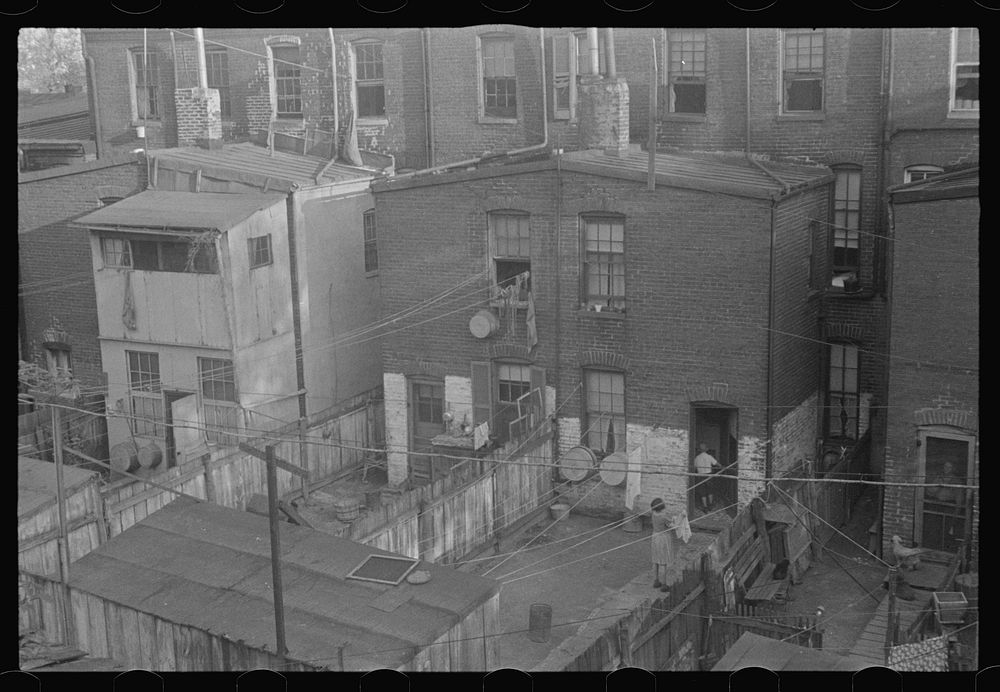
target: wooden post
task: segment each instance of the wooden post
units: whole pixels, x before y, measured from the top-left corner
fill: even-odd
[[[276,476],[276,465],[274,461],[274,445],[266,445],[265,450],[266,455],[267,483],[272,570],[277,652],[279,657],[284,658],[287,653],[285,638],[282,585],[281,580],[280,555],[280,534],[278,522],[278,498]]]
[[[308,470],[308,452],[306,440],[307,418],[299,418],[300,449],[300,464],[304,469]],[[309,502],[309,480],[305,477],[301,477],[302,487],[302,495],[304,504]]]
[[[71,603],[70,592],[68,583],[69,577],[69,547],[67,542],[64,485],[63,477],[62,436],[60,408],[52,403],[51,408],[53,432],[53,453],[56,470],[57,492],[57,504],[59,528],[59,538],[57,544],[59,555],[60,580],[62,585],[64,600],[62,612],[64,623],[64,638],[67,645],[73,645],[72,621],[69,614]]]
[[[890,651],[894,643],[893,631],[894,627],[895,607],[896,582],[897,566],[893,565],[889,567],[888,606],[884,651],[885,655],[885,663],[888,664]]]
[[[632,654],[630,646],[630,640],[628,627],[624,624],[623,620],[618,620],[618,640],[620,652],[620,667],[624,668],[632,666]]]

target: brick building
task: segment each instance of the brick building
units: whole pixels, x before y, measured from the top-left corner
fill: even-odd
[[[727,465],[736,461],[722,491],[732,501],[746,502],[761,486],[755,480],[736,482],[736,470],[757,478],[782,471],[814,452],[819,388],[818,350],[815,345],[821,267],[811,262],[812,236],[828,214],[832,176],[827,168],[755,163],[739,158],[656,156],[656,191],[646,191],[646,155],[634,150],[609,153],[591,150],[455,172],[391,179],[373,184],[379,228],[384,310],[389,314],[412,309],[449,287],[462,286],[440,307],[423,307],[419,322],[383,340],[384,385],[391,482],[405,481],[409,461],[403,449],[415,450],[443,428],[442,412],[473,425],[486,421],[502,441],[515,396],[542,386],[546,412],[557,417],[561,453],[581,443],[598,455],[642,445],[648,457],[641,480],[641,502],[660,495],[674,508],[686,502],[688,479],[668,472],[687,472],[697,440],[706,442]],[[622,510],[624,488],[609,486],[591,497],[593,503]],[[505,301],[498,290],[521,272],[524,292]],[[526,294],[532,297],[538,344],[529,342]],[[480,332],[476,320],[493,326]]]
[[[894,242],[891,269],[891,370],[889,380],[889,409],[885,476],[927,483],[979,484],[979,282],[977,265],[979,240],[979,171],[978,166],[895,187],[890,191]],[[910,489],[887,487],[884,500],[883,549],[894,534],[925,547],[952,552],[970,540],[974,557],[978,552],[979,492],[930,487]]]

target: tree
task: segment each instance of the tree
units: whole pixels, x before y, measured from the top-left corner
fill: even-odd
[[[80,29],[66,28],[21,28],[18,35],[18,88],[39,92],[62,92],[67,84],[83,87],[86,81]]]

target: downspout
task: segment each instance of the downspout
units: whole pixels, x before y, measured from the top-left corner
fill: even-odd
[[[307,419],[306,394],[303,358],[303,344],[299,298],[299,289],[295,217],[297,204],[294,190],[287,197],[287,213],[289,256],[289,272],[291,288],[292,311],[296,373],[297,381],[300,419]]]
[[[207,69],[203,28],[195,28],[194,33],[196,45],[196,53],[198,72],[198,85],[200,89],[205,90],[208,88],[207,83]]]
[[[751,149],[751,78],[750,55],[750,28],[747,26],[745,36],[745,56],[746,78],[746,121],[745,125],[746,129],[745,140],[746,156],[750,159]]]
[[[491,158],[501,155],[508,156],[545,149],[549,145],[547,94],[547,84],[545,70],[545,49],[544,44],[545,40],[544,27],[539,27],[540,41],[540,62],[542,105],[542,119],[543,141],[538,144],[516,149],[509,150],[492,155]],[[399,179],[437,172],[459,167],[477,164],[486,157],[475,158],[428,168],[394,176],[395,179]]]
[[[562,150],[558,149],[556,155],[555,242],[555,322],[556,326],[555,335],[555,386],[557,395],[561,390],[562,335],[563,329],[561,318],[562,314],[561,291],[562,282],[561,265],[561,214],[562,192],[561,164]],[[559,452],[559,425],[555,410],[551,413],[554,426],[553,445],[552,453],[554,459]],[[554,484],[558,482],[558,472],[556,468],[552,468],[552,479]]]
[[[432,104],[430,50],[430,28],[422,28],[421,33],[421,41],[422,47],[425,107],[425,122],[426,156],[427,165],[434,166],[434,130]]]
[[[765,479],[771,479],[773,468],[773,434],[772,425],[774,351],[774,331],[775,327],[774,312],[775,236],[776,231],[775,220],[777,201],[773,196],[771,202],[771,213],[769,259],[768,316],[767,359],[766,402],[765,418],[766,424],[766,436]]]
[[[334,140],[332,144],[331,161],[337,158],[339,134],[339,110],[338,87],[337,59],[335,37],[332,27],[328,27],[329,37],[331,49],[331,59],[333,102],[333,128]]]
[[[103,152],[102,128],[99,113],[98,101],[96,97],[97,90],[96,81],[96,70],[94,61],[92,56],[87,55],[85,37],[81,30],[81,35],[82,51],[85,56],[85,61],[87,69],[88,95],[88,100],[93,121],[95,138],[95,155],[99,160]]]

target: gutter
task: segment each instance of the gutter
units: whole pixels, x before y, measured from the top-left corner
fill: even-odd
[[[546,148],[549,143],[547,93],[547,85],[545,71],[545,40],[544,27],[539,27],[540,45],[540,65],[542,100],[542,113],[543,141],[538,144],[479,157],[393,176],[394,180],[443,171],[450,169],[477,164],[485,159],[516,155]]]
[[[775,212],[777,203],[772,198],[771,205],[771,216],[769,262],[768,315],[766,399],[765,419],[766,423],[766,436],[765,479],[771,479],[773,466],[773,448],[772,411],[773,397],[774,343],[774,301],[775,245]]]
[[[434,133],[432,104],[430,50],[430,28],[422,28],[421,33],[421,43],[422,47],[425,107],[425,128],[427,163],[430,167],[434,165],[434,150],[433,145]]]
[[[332,90],[333,88],[333,128],[334,140],[332,148],[332,160],[337,159],[339,130],[339,112],[338,89],[338,82],[336,48],[335,39],[332,27],[328,27],[329,37],[331,48]]]
[[[86,44],[84,34],[81,30],[81,38],[83,53],[86,57],[85,58],[88,87],[88,100],[94,127],[96,157],[100,159],[103,152],[102,130],[96,93],[97,86],[96,81],[95,64],[92,56],[86,56]]]

